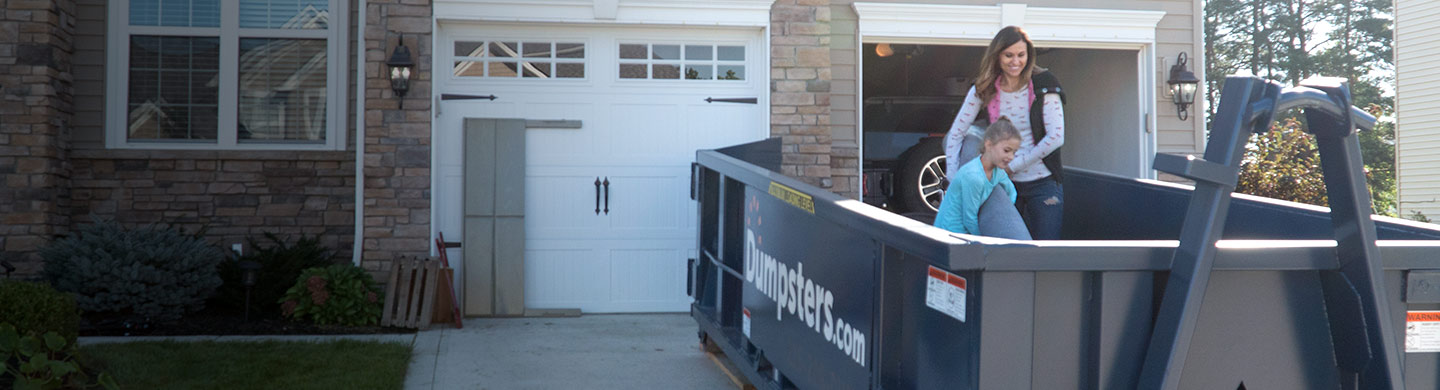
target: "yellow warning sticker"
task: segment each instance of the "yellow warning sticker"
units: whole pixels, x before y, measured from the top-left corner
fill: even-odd
[[[783,201],[808,212],[814,214],[814,205],[812,197],[794,189],[772,181],[768,190],[769,194]]]

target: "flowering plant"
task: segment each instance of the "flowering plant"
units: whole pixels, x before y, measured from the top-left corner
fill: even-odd
[[[333,266],[310,268],[302,271],[294,286],[288,289],[280,302],[283,314],[288,317],[299,319],[307,319],[317,324],[335,324],[352,326],[377,324],[381,313],[380,292],[378,286],[369,273],[358,267],[347,265],[331,265]]]

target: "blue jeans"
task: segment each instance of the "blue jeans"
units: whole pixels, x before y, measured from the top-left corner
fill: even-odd
[[[1064,199],[1062,186],[1051,178],[1047,177],[1042,179],[1026,182],[1014,182],[1018,195],[1016,206],[1032,237],[1037,240],[1056,240],[1060,239],[1063,216]]]

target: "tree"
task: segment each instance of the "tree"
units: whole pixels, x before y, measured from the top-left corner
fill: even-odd
[[[1389,0],[1207,0],[1205,4],[1205,39],[1208,88],[1206,97],[1213,118],[1225,77],[1234,74],[1249,74],[1287,84],[1295,84],[1315,74],[1349,78],[1354,106],[1366,108],[1375,116],[1384,118],[1394,113],[1394,100],[1381,85],[1394,84],[1393,48],[1393,2]],[[1316,198],[1310,183],[1321,183],[1313,139],[1300,130],[1299,112],[1278,113],[1273,131],[1256,136],[1246,155],[1245,170],[1273,169],[1277,172],[1242,172],[1242,178],[1249,178],[1249,184],[1243,183],[1236,191],[1313,204],[1324,204],[1323,197]],[[1376,213],[1397,216],[1394,159],[1394,122],[1382,121],[1371,131],[1361,132],[1360,141],[1367,177]]]

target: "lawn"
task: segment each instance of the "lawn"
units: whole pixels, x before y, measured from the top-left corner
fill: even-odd
[[[341,340],[321,343],[268,341],[262,342],[140,342],[88,345],[81,348],[81,354],[86,362],[109,372],[123,389],[254,389],[258,390],[285,389],[291,390],[312,389],[402,389],[412,347],[406,344]]]

